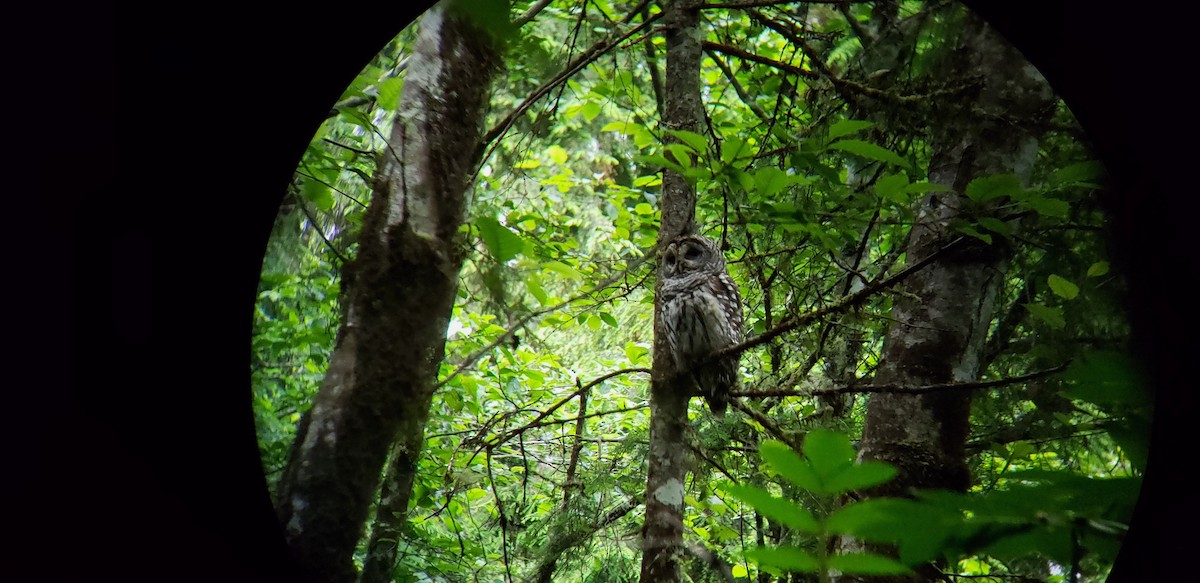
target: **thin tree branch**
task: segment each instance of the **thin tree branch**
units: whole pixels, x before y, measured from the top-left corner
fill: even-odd
[[[743,2],[711,3],[701,4],[698,8],[702,10],[715,9],[740,9],[764,7],[798,3],[796,0],[750,0]],[[874,0],[806,0],[799,3],[809,4],[849,4],[870,3]]]
[[[513,25],[518,28],[531,21],[545,8],[553,1],[551,0],[540,0],[533,4],[520,16],[513,21]]]
[[[635,373],[651,374],[651,370],[644,368],[628,368],[611,372],[601,376],[580,387],[575,391],[563,398],[547,409],[542,411],[531,421],[517,428],[508,431],[490,441],[486,446],[492,448],[531,428],[542,426],[541,421],[575,398],[583,394],[595,386],[614,377],[626,374]],[[585,418],[601,414],[605,414],[616,411],[604,412],[606,413],[586,414],[579,416]],[[559,421],[568,422],[578,420],[576,418]],[[643,408],[639,406],[627,410],[633,410]]]
[[[946,383],[918,386],[890,385],[856,385],[810,391],[782,390],[731,392],[731,396],[759,397],[811,396],[866,393],[922,394],[951,391],[989,388],[1023,383],[1056,374],[1065,370],[1070,365],[1070,361],[1055,367],[1019,376],[987,381],[956,383]]]
[[[821,76],[816,72],[804,69],[800,67],[758,55],[737,47],[709,41],[705,41],[701,44],[705,50],[721,52],[725,54],[772,67],[796,75],[811,79],[817,79]]]
[[[725,76],[730,82],[740,100],[758,117],[765,122],[769,122],[770,119],[762,108],[746,91],[725,61],[718,56],[716,51],[712,49],[706,49],[706,53],[710,56],[722,71]]]
[[[529,313],[520,318],[501,335],[484,347],[469,356],[452,372],[434,386],[434,390],[439,389],[462,372],[473,366],[477,361],[503,343],[508,342],[517,332],[534,319],[560,310],[603,289],[615,283],[655,255],[657,244],[644,251],[642,256],[635,259],[623,270],[612,275],[593,287],[555,305]]]
[[[611,35],[588,48],[572,61],[560,72],[540,86],[520,103],[483,136],[477,146],[480,151],[494,149],[493,143],[510,128],[518,117],[523,114],[536,102],[578,72],[623,42],[641,31],[659,19],[662,12],[651,16],[626,32],[616,36]],[[633,10],[621,23],[628,23],[639,11]],[[488,155],[478,156],[481,164],[487,159]]]
[[[925,267],[955,247],[965,242],[966,237],[958,237],[921,260],[890,277],[879,279],[865,286],[857,292],[839,299],[825,307],[805,314],[791,316],[775,327],[740,343],[717,351],[698,365],[736,354],[768,342],[783,334],[810,323],[820,318],[833,314],[839,313],[863,302],[871,295],[899,284],[914,273]]]

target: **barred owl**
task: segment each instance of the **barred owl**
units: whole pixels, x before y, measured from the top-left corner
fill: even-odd
[[[702,236],[686,235],[671,240],[663,252],[661,297],[662,315],[668,346],[674,360],[677,372],[691,374],[714,414],[723,415],[730,399],[729,393],[737,383],[738,365],[736,356],[701,365],[697,364],[715,351],[739,343],[742,339],[742,306],[738,287],[728,275],[722,253],[712,241]]]

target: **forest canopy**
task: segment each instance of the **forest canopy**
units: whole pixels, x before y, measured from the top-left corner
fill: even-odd
[[[660,2],[455,0],[401,31],[354,80],[316,132],[287,189],[263,263],[253,334],[253,406],[266,479],[294,546],[329,549],[330,581],[751,581],[868,580],[1104,580],[1124,536],[1145,466],[1151,412],[1145,388],[1131,359],[1122,276],[1110,268],[1100,198],[1109,181],[1069,109],[1009,44],[955,1],[805,2]],[[686,224],[718,245],[740,295],[746,339],[735,351],[739,383],[728,414],[714,416],[701,398],[686,400],[676,450],[682,474],[673,574],[665,580],[646,564],[647,507],[663,497],[651,466],[659,375],[655,293],[666,225]],[[353,508],[328,523],[311,505],[329,512]],[[325,457],[304,457],[325,442]]]

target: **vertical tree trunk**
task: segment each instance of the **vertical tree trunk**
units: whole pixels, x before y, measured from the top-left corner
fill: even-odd
[[[645,504],[646,514],[643,529],[643,552],[640,581],[644,583],[674,582],[679,580],[678,552],[682,549],[682,521],[687,449],[684,444],[690,389],[685,383],[673,381],[674,365],[665,341],[660,302],[655,303],[653,364],[650,401],[649,455]],[[667,53],[662,116],[663,129],[698,131],[703,117],[699,80],[701,49],[699,34],[699,16],[696,0],[670,0],[663,5]],[[696,192],[680,174],[664,169],[663,189],[660,200],[661,220],[658,241],[659,249],[672,238],[695,231]],[[657,285],[662,285],[661,263]]]
[[[471,177],[488,89],[498,59],[494,43],[460,9],[439,5],[423,16],[394,128],[377,173],[372,200],[364,218],[358,255],[344,276],[343,301],[347,311],[328,370],[312,406],[301,421],[280,486],[278,513],[297,561],[315,581],[347,583],[357,578],[351,557],[360,538],[389,448],[397,441],[403,467],[411,471],[419,454],[435,376],[442,355],[462,258],[453,241],[464,215],[465,191]],[[392,511],[405,512],[412,479],[407,477],[407,491],[392,491]]]
[[[964,13],[957,48],[944,59],[938,76],[942,79],[978,78],[977,94],[936,104],[937,121],[933,131],[929,181],[952,186],[952,191],[928,195],[919,204],[907,251],[909,264],[926,258],[960,235],[950,227],[953,219],[971,219],[964,211],[971,206],[963,193],[970,180],[990,174],[1013,173],[1027,180],[1036,155],[1038,138],[1056,103],[1046,82],[1021,55],[973,14]],[[1001,236],[989,244],[972,237],[909,278],[894,301],[893,324],[888,333],[875,383],[913,386],[979,380],[981,355],[1011,251]],[[913,488],[938,488],[964,491],[971,484],[964,451],[969,429],[970,393],[963,391],[924,395],[876,394],[870,398],[862,443],[861,458],[889,462],[899,468],[898,478],[871,493],[902,496]]]

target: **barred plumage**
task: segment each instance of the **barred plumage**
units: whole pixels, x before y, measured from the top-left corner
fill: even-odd
[[[663,252],[661,270],[663,282],[660,290],[663,322],[676,371],[690,372],[695,380],[699,393],[704,396],[714,414],[723,415],[730,399],[729,392],[737,385],[738,359],[733,357],[707,363],[702,366],[698,364],[715,351],[742,342],[742,306],[738,287],[728,275],[722,253],[712,241],[702,236],[688,235],[672,239]]]

